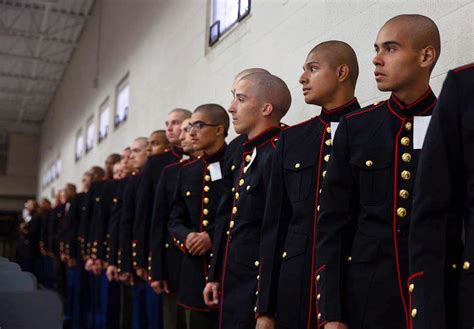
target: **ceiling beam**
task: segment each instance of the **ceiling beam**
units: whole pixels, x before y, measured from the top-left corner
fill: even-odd
[[[0,28],[0,34],[14,37],[18,37],[27,39],[32,40],[38,40],[42,38],[45,41],[57,43],[74,47],[78,44],[75,40],[59,38],[55,37],[54,36],[44,32],[24,30],[20,29],[10,28]]]
[[[36,135],[40,135],[41,131],[41,124],[25,123],[19,123],[15,120],[13,121],[4,120],[0,120],[0,129],[5,129],[9,132],[16,132],[30,134]]]
[[[45,57],[28,56],[28,55],[15,54],[3,52],[0,52],[0,56],[3,57],[15,59],[19,59],[31,61],[37,61],[43,63],[54,65],[66,66],[68,63],[67,61],[55,60],[49,59]]]
[[[0,0],[0,5],[6,8],[23,9],[41,12],[44,12],[46,9],[46,5],[44,4],[30,2],[30,3],[26,2],[22,2],[5,0]],[[84,20],[88,19],[91,15],[73,11],[53,7],[49,10],[54,14],[59,15],[76,19],[80,19]]]
[[[32,81],[36,82],[40,81],[45,82],[55,82],[55,83],[60,81],[60,79],[50,78],[38,76],[31,76],[27,75],[10,73],[6,72],[0,72],[0,77],[10,78],[15,79],[19,79]]]
[[[12,95],[22,95],[37,96],[35,95],[42,96],[51,97],[55,94],[54,93],[45,91],[37,90],[32,90],[28,92],[26,90],[22,89],[17,89],[5,87],[0,87],[0,93]]]

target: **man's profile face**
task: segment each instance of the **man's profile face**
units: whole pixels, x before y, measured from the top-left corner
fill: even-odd
[[[390,22],[381,28],[378,34],[374,45],[375,55],[373,62],[375,69],[374,73],[377,86],[380,91],[390,91],[394,92],[412,85],[412,82],[417,81],[422,71],[419,66],[420,53],[414,48],[412,39],[400,22]]]
[[[178,112],[171,112],[173,113],[169,113],[167,119],[165,123],[166,127],[166,137],[170,143],[175,144],[179,143],[179,138],[181,131],[181,126],[183,119],[184,121],[184,116],[182,113]]]
[[[156,155],[165,153],[166,148],[167,150],[168,144],[168,140],[166,139],[166,135],[161,133],[152,133],[148,139],[148,143],[147,150],[149,156],[152,155]]]
[[[131,148],[131,153],[130,158],[134,169],[137,170],[141,169],[144,165],[146,161],[147,157],[147,153],[146,149],[147,147],[147,143],[143,141],[139,140],[136,140],[132,143]]]
[[[262,113],[265,104],[258,96],[253,81],[244,79],[239,81],[236,85],[234,96],[234,98],[228,111],[231,115],[234,128],[237,134],[248,134],[258,123],[263,118]]]

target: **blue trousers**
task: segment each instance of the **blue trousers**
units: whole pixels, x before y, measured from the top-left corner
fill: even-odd
[[[146,284],[146,299],[147,321],[147,329],[163,329],[162,303],[162,296],[155,293],[150,285]]]
[[[73,329],[81,329],[81,296],[80,292],[82,287],[81,286],[81,274],[82,268],[78,265],[73,267],[66,267],[66,274],[67,296],[65,304],[64,317],[65,328],[66,327]]]
[[[137,280],[137,282],[133,285],[132,290],[132,329],[147,329],[147,315],[146,309],[147,311],[146,302],[146,288],[147,284],[141,280]]]

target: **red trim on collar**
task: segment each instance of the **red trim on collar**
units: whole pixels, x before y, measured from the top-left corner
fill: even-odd
[[[457,73],[458,72],[469,69],[473,69],[474,67],[474,63],[470,63],[472,64],[468,64],[457,68],[453,70],[453,71]]]
[[[365,113],[376,109],[379,108],[387,102],[388,101],[384,101],[382,102],[378,103],[380,104],[370,106],[369,108],[358,112],[352,113],[349,114],[345,116],[346,119],[350,119],[351,118]]]
[[[356,102],[357,102],[357,98],[355,96],[351,101],[347,102],[347,103],[333,109],[327,110],[329,109],[322,108],[322,112],[326,113],[327,114],[332,114],[343,109],[344,109],[350,105],[351,105]]]
[[[279,130],[283,129],[279,126],[273,126],[261,132],[257,135],[255,136],[251,139],[249,139],[243,143],[241,144],[244,146],[252,142],[257,139],[261,136],[274,129],[279,129]]]

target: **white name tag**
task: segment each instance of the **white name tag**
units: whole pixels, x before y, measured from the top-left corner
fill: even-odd
[[[330,123],[331,131],[331,141],[333,142],[334,137],[338,127],[339,123],[340,122],[332,122]]]
[[[416,149],[421,149],[423,145],[423,144],[426,134],[431,118],[431,116],[415,116],[414,118],[413,139],[413,148]]]
[[[181,160],[189,160],[190,158],[190,156],[186,154],[183,154]]]
[[[209,169],[211,178],[211,181],[214,181],[222,179],[222,174],[220,164],[219,162],[214,162],[209,165]]]
[[[256,157],[257,153],[257,150],[255,146],[254,148],[251,156],[251,160],[245,168],[244,167],[244,172],[246,172],[250,166],[251,166],[253,162]]]

